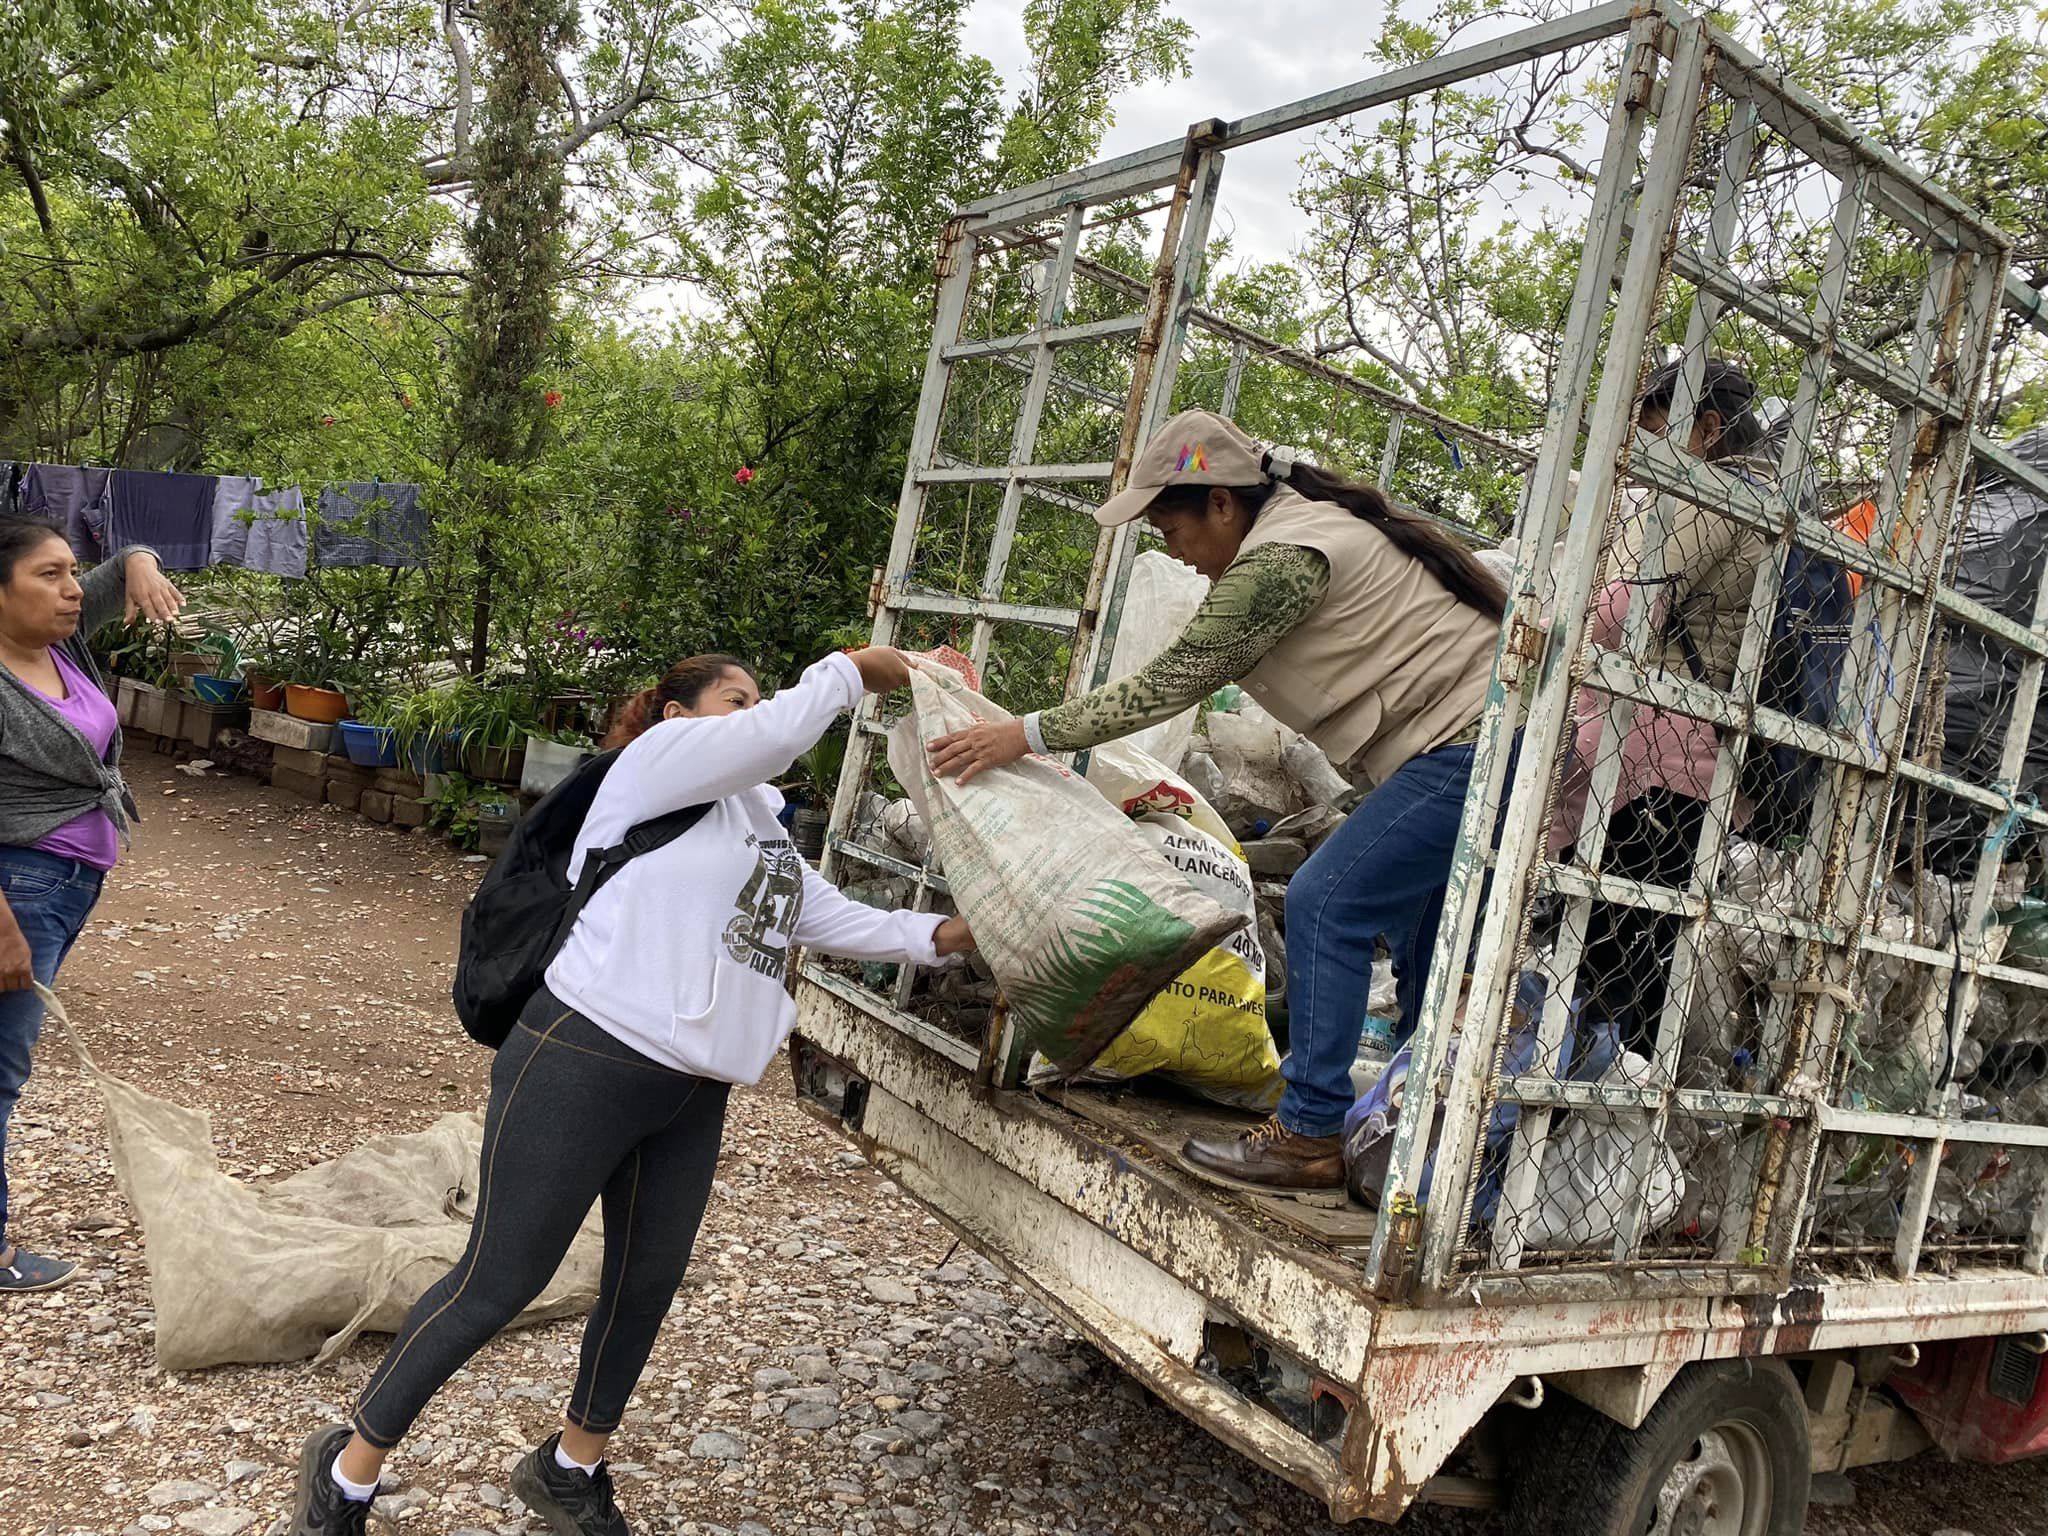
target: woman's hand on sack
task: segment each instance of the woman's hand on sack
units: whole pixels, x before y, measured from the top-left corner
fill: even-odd
[[[185,604],[183,592],[165,576],[153,555],[137,552],[127,557],[125,568],[125,619],[132,620],[139,611],[153,622],[167,622],[174,618]]]
[[[1005,722],[986,722],[933,740],[929,747],[930,766],[935,775],[942,777],[955,776],[963,785],[986,770],[1012,764],[1029,754],[1029,743],[1021,719]]]
[[[859,648],[847,653],[860,672],[864,688],[868,693],[885,694],[909,685],[910,673],[908,662],[901,651],[893,647],[876,645]]]
[[[32,951],[18,924],[4,904],[0,904],[0,993],[29,990],[34,981]]]
[[[944,957],[977,949],[975,938],[964,918],[954,915],[942,922],[934,933],[934,946],[937,954]]]

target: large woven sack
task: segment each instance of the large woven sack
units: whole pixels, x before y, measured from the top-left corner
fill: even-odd
[[[1265,1013],[1267,960],[1253,918],[1255,906],[1251,873],[1235,852],[1186,816],[1152,812],[1134,824],[1192,883],[1227,909],[1243,913],[1247,922],[1168,984],[1076,1080],[1084,1084],[1118,1083],[1153,1073],[1206,1099],[1231,1107],[1271,1113],[1284,1085]],[[1051,1071],[1035,1065],[1034,1081]]]
[[[922,812],[953,897],[1003,990],[1013,1025],[1024,1042],[1068,1074],[1082,1071],[1167,983],[1246,921],[1191,886],[1120,810],[1059,762],[1035,754],[964,784],[932,775],[925,750],[931,740],[983,720],[1012,719],[944,667],[912,656],[912,711],[891,733],[888,755],[892,770]]]
[[[451,1113],[423,1132],[374,1138],[343,1156],[273,1183],[247,1185],[222,1172],[211,1144],[209,1115],[170,1103],[100,1070],[54,996],[38,988],[53,1021],[65,1032],[105,1103],[116,1181],[140,1220],[150,1276],[158,1364],[184,1371],[222,1364],[332,1359],[362,1332],[393,1333],[425,1289],[454,1265],[466,1246],[476,1196],[482,1116]],[[593,1207],[557,1274],[514,1326],[588,1311],[595,1303],[601,1262],[599,1220]]]

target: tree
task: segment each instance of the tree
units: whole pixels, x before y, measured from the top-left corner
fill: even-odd
[[[471,268],[457,353],[452,459],[476,475],[487,527],[520,511],[519,472],[540,454],[548,406],[534,377],[555,349],[555,308],[566,240],[565,167],[550,130],[563,102],[562,81],[551,61],[574,40],[577,21],[568,0],[481,0],[482,33],[488,66],[477,140],[466,164],[476,202],[463,236]],[[481,673],[488,659],[495,548],[487,532],[478,549],[479,568],[470,642],[470,669]]]
[[[1026,0],[1023,23],[1033,70],[1004,129],[999,151],[1002,184],[1029,183],[1075,168],[1092,155],[1113,122],[1113,101],[1120,92],[1148,83],[1187,75],[1194,31],[1185,21],[1169,16],[1165,0]]]

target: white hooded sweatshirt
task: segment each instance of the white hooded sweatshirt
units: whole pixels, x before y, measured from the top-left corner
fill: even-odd
[[[688,806],[710,803],[704,818],[677,840],[627,863],[588,903],[545,977],[553,994],[629,1046],[656,1061],[710,1079],[751,1085],[771,1062],[796,1020],[785,982],[792,943],[851,959],[939,964],[933,941],[940,915],[884,911],[851,901],[804,863],[776,818],[784,798],[765,782],[787,770],[863,692],[859,672],[849,658],[836,654],[809,667],[798,684],[734,715],[659,721],[624,749],[602,784],[577,839],[568,874],[573,883],[589,850],[617,844],[639,823]]]

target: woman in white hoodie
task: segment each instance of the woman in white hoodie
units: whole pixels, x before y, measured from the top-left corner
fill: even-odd
[[[602,1458],[679,1286],[712,1185],[729,1085],[758,1081],[795,1021],[785,979],[792,944],[856,959],[932,964],[973,944],[961,919],[874,909],[849,900],[803,863],[776,817],[783,799],[770,785],[861,696],[908,683],[902,654],[880,646],[818,661],[797,684],[764,701],[748,669],[728,656],[695,657],[679,663],[633,704],[609,745],[623,745],[584,822],[568,874],[573,884],[587,851],[619,843],[634,825],[692,805],[710,808],[684,836],[625,865],[588,903],[495,1063],[481,1155],[478,1204],[466,1255],[419,1300],[357,1402],[352,1423],[319,1430],[305,1443],[292,1536],[360,1536],[384,1460],[441,1385],[542,1291],[594,1200],[602,1200],[605,1241],[601,1286],[561,1430],[517,1465],[511,1489],[558,1536],[620,1536],[627,1531]]]

